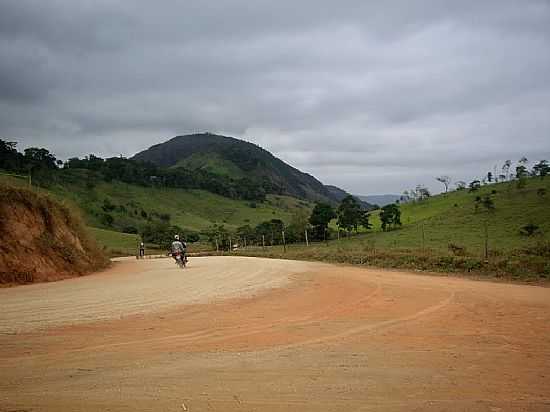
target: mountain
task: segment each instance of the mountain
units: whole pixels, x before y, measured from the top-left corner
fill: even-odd
[[[361,200],[374,205],[375,204],[381,207],[395,202],[401,198],[401,195],[389,194],[385,194],[383,195],[358,195],[357,197]]]
[[[174,137],[166,142],[155,145],[135,155],[133,160],[150,162],[158,166],[170,168],[182,168],[194,170],[202,170],[236,179],[246,178],[257,182],[267,188],[268,192],[274,194],[287,195],[311,201],[325,201],[333,204],[338,203],[346,192],[336,188],[326,186],[314,177],[291,166],[274,156],[266,150],[254,144],[231,137],[224,136],[207,133],[201,133]]]
[[[349,195],[347,192],[335,186],[330,185],[326,185],[327,189],[332,193],[333,197],[337,199],[338,203],[339,202]],[[374,205],[366,201],[359,196],[354,196],[355,199],[360,203],[363,208],[368,209],[372,209]]]

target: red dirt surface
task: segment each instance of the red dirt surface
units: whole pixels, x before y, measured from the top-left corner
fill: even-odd
[[[116,295],[129,294],[120,279],[130,275],[144,288],[135,288],[136,293],[147,290],[150,295],[171,300],[173,290],[186,286],[196,291],[207,290],[214,282],[226,292],[204,294],[195,302],[167,306],[152,304],[140,313],[135,313],[133,300],[126,298],[113,302],[122,316],[111,313],[97,320],[93,303],[63,303],[74,306],[78,316],[68,319],[65,308],[48,306],[48,320],[59,314],[60,322],[48,322],[48,328],[19,321],[17,334],[9,307],[21,305],[22,300],[6,294],[29,287],[4,290],[1,296],[7,310],[0,317],[0,411],[18,410],[73,411],[109,410],[114,411],[345,411],[396,410],[465,411],[550,411],[550,288],[503,284],[358,268],[246,258],[193,258],[189,271],[180,272],[167,260],[147,262],[124,261],[105,274],[47,285],[47,295],[54,301],[71,290],[78,296],[92,293],[103,294],[103,287]],[[238,296],[235,285],[247,286],[247,292]],[[277,281],[260,290],[267,278]],[[37,312],[40,305],[28,303]]]

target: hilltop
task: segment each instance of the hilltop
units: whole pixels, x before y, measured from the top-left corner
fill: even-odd
[[[289,165],[266,150],[254,144],[236,138],[206,133],[201,133],[174,137],[166,142],[155,145],[135,155],[132,159],[138,161],[149,162],[161,167],[172,168],[183,168],[189,170],[199,170],[233,179],[249,178],[266,187],[268,194],[286,195],[310,201],[323,201],[336,204],[348,193],[340,189],[330,186],[326,186],[314,177]]]

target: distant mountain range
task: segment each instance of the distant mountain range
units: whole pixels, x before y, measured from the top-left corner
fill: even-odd
[[[333,186],[326,186],[314,177],[293,167],[276,157],[266,150],[254,144],[231,137],[224,136],[207,133],[201,133],[174,137],[166,142],[155,145],[135,155],[132,160],[145,161],[164,167],[173,168],[180,167],[193,170],[199,169],[236,179],[247,178],[269,187],[271,192],[278,194],[282,194],[312,201],[323,201],[335,204],[348,194],[343,190]]]
[[[389,194],[385,194],[383,195],[357,195],[358,198],[370,204],[375,205],[382,207],[388,204],[394,203],[401,198],[401,195]]]

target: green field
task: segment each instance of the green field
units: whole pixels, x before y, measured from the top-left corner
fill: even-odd
[[[424,247],[434,249],[447,249],[450,243],[463,247],[473,253],[484,249],[485,235],[485,222],[487,226],[489,245],[491,249],[503,251],[515,249],[532,245],[543,240],[550,240],[550,179],[531,178],[527,180],[525,188],[517,188],[517,182],[510,182],[485,186],[478,191],[470,193],[466,190],[435,196],[425,201],[401,205],[403,228],[388,232],[381,232],[378,214],[374,214],[372,221],[375,227],[374,232],[364,235],[365,239],[371,240],[384,247]],[[476,212],[475,198],[490,195],[494,203],[495,210],[489,213],[480,206]],[[520,228],[530,222],[540,227],[540,235],[526,238],[520,234]],[[546,191],[545,195],[536,194],[542,189]]]
[[[460,191],[438,195],[421,202],[402,204],[401,209],[403,227],[387,232],[381,230],[378,212],[372,212],[372,230],[347,237],[342,235],[340,240],[332,240],[324,244],[315,243],[307,247],[303,245],[288,245],[285,253],[280,246],[266,249],[254,248],[238,252],[250,255],[337,262],[449,272],[470,272],[523,279],[550,278],[550,179],[529,178],[524,188],[517,188],[517,181],[485,186],[476,192]],[[475,209],[475,198],[488,196],[493,200],[495,208],[490,212],[481,207]],[[539,227],[538,233],[532,236],[520,235],[520,229],[529,222]],[[487,236],[488,256],[485,258],[485,240]]]
[[[112,252],[118,252],[115,254],[124,255],[136,255],[140,239],[139,235],[122,233],[98,228],[88,227],[88,230],[94,239],[95,238],[98,244],[103,247]]]

